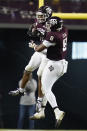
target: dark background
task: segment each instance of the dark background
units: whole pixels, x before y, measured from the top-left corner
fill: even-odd
[[[17,88],[18,86],[18,82],[21,78],[25,67],[30,59],[31,55],[33,54],[33,50],[28,48],[28,46],[27,42],[28,42],[27,29],[0,29],[0,91],[2,95],[2,100],[1,98],[3,116],[4,128],[13,128],[13,129],[17,128],[18,113],[19,107],[19,96],[13,97],[8,95],[8,92]],[[69,61],[68,72],[55,83],[53,87],[53,92],[55,93],[59,107],[60,109],[65,111],[67,113],[66,114],[62,123],[60,127],[60,129],[87,129],[87,60],[72,60],[71,56],[72,52],[72,46],[71,42],[74,41],[87,41],[87,31],[85,30],[69,30],[68,46],[68,50],[67,59]],[[46,118],[43,120],[39,120],[35,122],[35,128],[38,129],[54,129],[54,123],[55,121],[53,112],[49,104],[47,104],[46,113]],[[34,78],[37,80],[36,70],[34,73]],[[26,119],[25,128],[26,130],[27,128],[27,121]]]

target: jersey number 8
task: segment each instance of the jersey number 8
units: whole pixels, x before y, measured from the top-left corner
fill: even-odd
[[[63,39],[63,52],[67,50],[67,37]]]

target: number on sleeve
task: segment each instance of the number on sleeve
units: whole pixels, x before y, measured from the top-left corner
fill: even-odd
[[[63,52],[67,50],[67,37],[63,39]]]
[[[53,41],[54,40],[54,36],[50,36],[50,41]]]

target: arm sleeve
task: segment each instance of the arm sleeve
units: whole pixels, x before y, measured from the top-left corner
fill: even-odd
[[[46,35],[45,40],[44,39],[43,43],[47,48],[51,46],[55,46],[55,37],[53,33],[52,32],[48,32]]]
[[[48,47],[56,45],[54,44],[56,43],[52,43],[46,40],[43,41],[43,45],[45,45],[48,49]]]

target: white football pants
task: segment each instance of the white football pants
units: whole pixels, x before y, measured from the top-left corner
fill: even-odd
[[[38,52],[35,52],[32,56],[28,64],[25,68],[26,71],[28,71],[32,72],[39,67],[44,56],[45,58],[46,56],[46,55],[42,53]]]
[[[57,106],[57,104],[55,96],[52,91],[52,87],[53,85],[56,81],[57,80],[65,73],[67,72],[68,62],[67,61],[63,59],[64,60],[56,61],[51,61],[50,59],[44,69],[42,76],[41,83],[42,81],[42,91],[44,94],[47,100],[51,106],[53,108]]]

